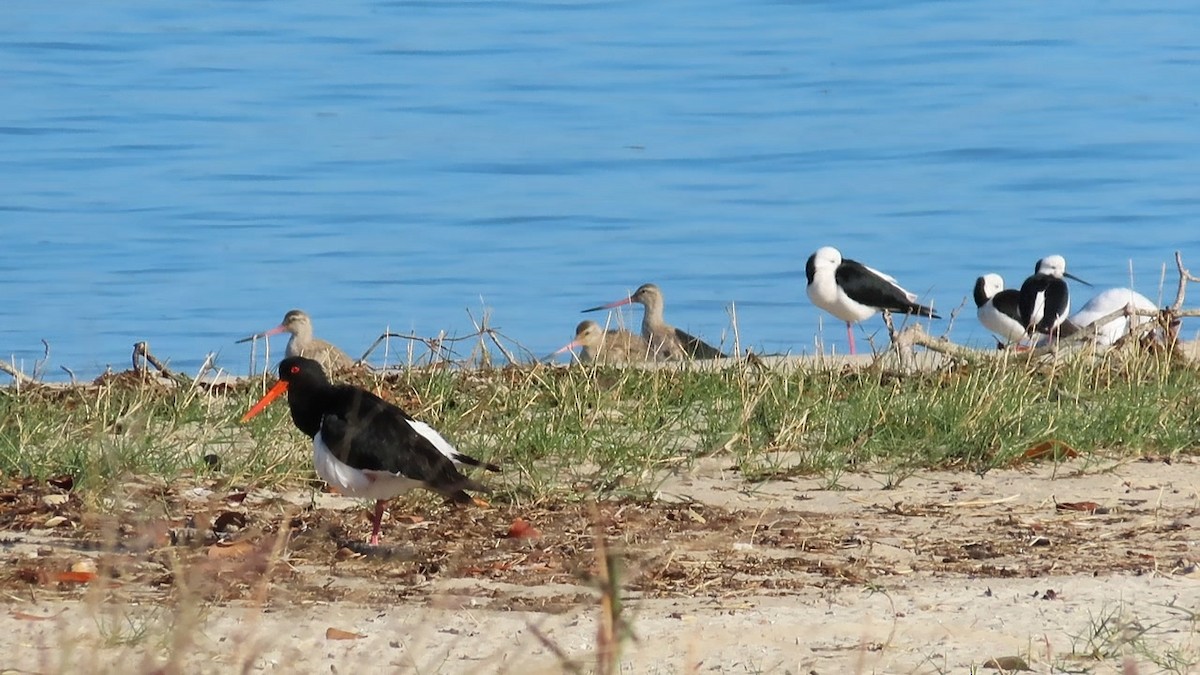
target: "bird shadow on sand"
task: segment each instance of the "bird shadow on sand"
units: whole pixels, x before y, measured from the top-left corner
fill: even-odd
[[[384,544],[372,547],[369,543],[339,538],[335,538],[335,542],[339,550],[347,550],[355,554],[374,559],[384,561],[410,562],[420,559],[417,549],[411,546],[398,545],[392,546]]]

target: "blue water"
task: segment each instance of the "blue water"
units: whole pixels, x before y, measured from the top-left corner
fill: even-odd
[[[742,343],[760,350],[810,353],[821,336],[827,349],[845,350],[844,329],[807,303],[803,269],[808,254],[824,244],[889,273],[944,311],[961,305],[979,274],[994,270],[1016,286],[1043,254],[1063,253],[1072,272],[1100,287],[1130,284],[1156,300],[1162,264],[1173,296],[1175,250],[1200,269],[1200,10],[1195,2],[711,2],[452,2],[173,2],[125,0],[69,4],[6,0],[0,12],[0,71],[5,77],[0,119],[0,352],[29,370],[50,341],[49,379],[125,366],[137,339],[184,371],[195,369],[210,350],[234,373],[249,370],[249,350],[232,340],[274,326],[292,306],[309,311],[319,334],[358,355],[385,327],[426,335],[472,333],[470,309],[540,356],[569,340],[583,308],[618,298],[647,280],[663,287],[669,321],[716,342],[730,333],[729,305],[735,302]],[[987,340],[970,304],[954,324],[952,339],[980,344]]]

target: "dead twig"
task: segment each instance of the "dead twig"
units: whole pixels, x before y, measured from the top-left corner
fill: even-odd
[[[449,343],[478,338],[477,333],[467,336],[452,338],[441,336],[434,338],[429,338],[413,334],[404,334],[385,331],[374,341],[356,362],[356,364],[363,364],[382,343],[393,338],[424,344],[430,352],[445,361],[451,360],[452,352],[445,347],[444,343]]]
[[[545,647],[555,655],[564,671],[572,673],[576,675],[581,675],[585,672],[578,664],[571,660],[562,647],[553,641],[543,632],[531,622],[526,622],[527,627],[537,640]]]
[[[146,374],[147,370],[146,365],[148,363],[166,377],[173,377],[173,373],[158,359],[150,352],[146,341],[140,341],[135,343],[132,357],[134,370]]]
[[[912,343],[902,338],[895,328],[891,311],[884,310],[882,316],[889,336],[890,350],[896,353],[898,365],[902,371],[907,371],[910,367],[915,350]],[[914,326],[919,326],[919,323],[914,323]]]
[[[0,361],[0,371],[8,374],[16,381],[18,385],[33,383],[35,380],[18,369],[15,365],[15,363],[10,364],[9,362]]]
[[[48,365],[50,356],[50,343],[45,339],[41,339],[44,349],[43,357],[35,362],[33,370],[33,377],[40,380],[44,374],[45,367]]]
[[[954,343],[943,337],[935,337],[928,334],[919,322],[910,326],[901,331],[895,338],[895,342],[904,349],[911,349],[917,345],[939,353],[968,362],[986,360],[994,360],[1005,353],[998,351],[994,352],[975,349]]]
[[[594,538],[594,547],[597,564],[597,580],[600,592],[600,615],[597,624],[597,665],[596,672],[602,675],[611,675],[616,672],[620,661],[621,602],[619,584],[617,578],[616,561],[608,549],[603,527],[600,521],[598,508],[593,504],[591,508],[594,527],[596,531]]]
[[[1180,252],[1176,250],[1175,255],[1176,264],[1179,275],[1179,282],[1175,302],[1168,308],[1173,312],[1177,313],[1181,311],[1186,295],[1186,286],[1188,282],[1200,282],[1200,278],[1195,276],[1184,266]]]

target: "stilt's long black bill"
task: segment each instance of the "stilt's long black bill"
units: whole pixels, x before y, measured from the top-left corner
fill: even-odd
[[[1064,277],[1069,278],[1090,287],[1093,285],[1069,273],[1064,273]]]

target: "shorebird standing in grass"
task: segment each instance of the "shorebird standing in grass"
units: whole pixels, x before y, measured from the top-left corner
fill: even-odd
[[[292,334],[286,346],[285,356],[304,356],[318,361],[324,370],[332,372],[353,366],[355,362],[343,351],[329,342],[315,337],[311,318],[303,311],[296,308],[287,312],[279,325],[269,330],[251,335],[236,342],[243,343],[258,338],[263,338],[286,332]]]
[[[359,387],[331,384],[318,361],[302,357],[288,357],[279,364],[279,381],[241,419],[247,422],[286,391],[292,420],[297,428],[312,439],[314,464],[317,474],[331,487],[344,496],[376,500],[370,545],[378,546],[382,517],[388,500],[417,487],[435,491],[458,505],[477,501],[465,491],[489,492],[484,485],[461,474],[456,465],[479,466],[489,471],[500,471],[498,466],[475,459],[460,452],[429,425],[414,419],[400,408]]]
[[[1027,336],[1020,314],[1020,292],[1015,289],[1005,289],[1003,279],[999,274],[990,273],[977,278],[974,289],[974,300],[977,306],[977,317],[984,326],[1000,338],[1001,345],[1016,344]]]
[[[581,361],[596,363],[618,363],[644,361],[649,357],[649,343],[641,336],[624,330],[616,329],[604,330],[596,321],[586,320],[577,325],[574,340],[556,351],[556,355],[578,348],[582,348]]]
[[[856,354],[852,325],[870,317],[878,311],[902,313],[941,319],[932,308],[916,304],[917,296],[901,287],[893,277],[853,260],[843,258],[838,249],[826,246],[819,249],[809,257],[806,264],[807,294],[813,304],[846,323],[850,354]]]
[[[1067,319],[1070,311],[1070,299],[1069,288],[1065,278],[1069,278],[1089,286],[1090,284],[1066,272],[1066,261],[1062,255],[1051,255],[1039,260],[1035,266],[1035,273],[1025,280],[1020,290],[1019,306],[1021,323],[1026,335],[1031,337],[1038,333],[1056,336],[1060,325]]]
[[[664,318],[664,300],[662,292],[655,284],[647,283],[641,286],[632,294],[626,298],[583,310],[589,312],[614,308],[633,303],[641,303],[644,308],[642,327],[642,337],[649,343],[649,352],[656,360],[669,360],[690,358],[701,359],[725,358],[725,354],[718,349],[687,333],[667,323]]]

